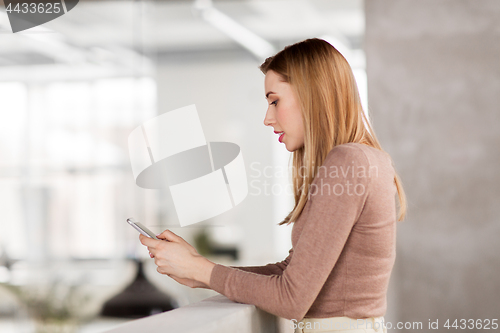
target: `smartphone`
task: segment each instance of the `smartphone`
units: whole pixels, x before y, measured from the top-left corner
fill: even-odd
[[[146,227],[139,222],[136,221],[132,218],[128,218],[127,221],[130,225],[140,233],[145,236],[148,237],[158,240],[158,239],[154,233]]]

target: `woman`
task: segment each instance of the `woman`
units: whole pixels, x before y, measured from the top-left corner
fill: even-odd
[[[237,302],[253,304],[271,313],[291,320],[298,332],[302,328],[345,329],[346,333],[358,328],[367,332],[384,332],[383,319],[386,309],[386,293],[395,257],[396,191],[399,195],[399,209],[398,220],[403,220],[406,212],[406,202],[404,192],[389,155],[383,151],[363,111],[352,70],[342,55],[331,45],[324,40],[313,38],[286,47],[274,56],[267,59],[260,67],[265,76],[265,92],[269,107],[263,124],[272,127],[288,151],[293,152],[293,182],[295,207],[280,224],[294,223],[292,231],[292,248],[284,261],[264,266],[246,267],[228,267],[211,262],[198,254],[194,248],[168,229],[158,236],[170,242],[159,241],[140,236],[141,242],[147,246],[160,272],[187,286],[210,288]]]

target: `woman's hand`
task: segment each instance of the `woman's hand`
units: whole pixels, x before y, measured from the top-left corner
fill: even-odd
[[[165,230],[164,232],[156,236],[161,240],[157,240],[141,235],[139,237],[142,244],[148,247],[151,257],[154,257],[158,272],[169,276],[181,284],[194,288],[209,288],[210,276],[213,268],[215,264],[197,253],[195,248],[193,247],[182,238],[169,230]]]
[[[176,278],[178,277],[171,275],[167,275],[179,283],[188,287],[193,288],[201,288],[210,289],[210,287],[204,283],[195,280],[183,278]]]

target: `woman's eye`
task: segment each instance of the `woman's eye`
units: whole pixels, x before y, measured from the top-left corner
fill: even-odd
[[[272,105],[274,104],[276,107],[277,103],[277,100],[276,100],[271,103],[269,104]]]

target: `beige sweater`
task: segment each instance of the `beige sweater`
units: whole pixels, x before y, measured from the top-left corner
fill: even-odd
[[[292,248],[284,261],[264,266],[230,267],[216,264],[211,274],[210,285],[212,289],[237,302],[255,305],[268,312],[287,319],[318,318],[345,316],[356,319],[383,316],[386,310],[386,296],[390,275],[395,259],[396,217],[394,171],[389,154],[363,144],[349,143],[333,147],[310,187],[310,197],[302,213],[292,227]]]

